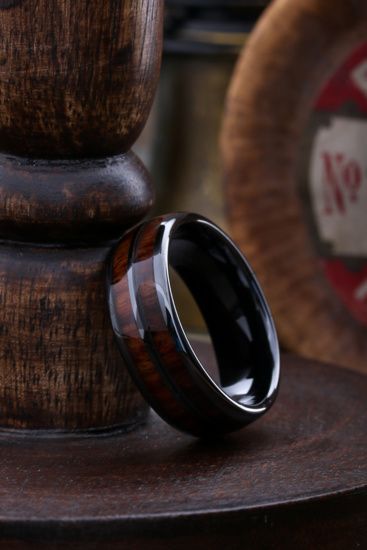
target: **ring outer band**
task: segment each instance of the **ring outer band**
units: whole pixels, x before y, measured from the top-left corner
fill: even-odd
[[[113,328],[121,353],[133,379],[149,404],[164,420],[177,429],[198,437],[218,435],[237,430],[261,417],[274,403],[279,387],[279,351],[275,328],[270,313],[254,275],[250,269],[253,281],[262,297],[270,325],[274,362],[268,394],[264,400],[253,406],[244,406],[234,400],[222,390],[210,376],[196,355],[181,324],[172,293],[169,275],[169,247],[174,234],[183,224],[208,224],[210,229],[228,241],[228,246],[236,248],[229,238],[214,224],[202,216],[194,214],[174,213],[152,219],[139,225],[124,236],[113,251],[109,262],[107,278],[107,289],[110,315]],[[248,269],[250,268],[240,252],[236,249]]]

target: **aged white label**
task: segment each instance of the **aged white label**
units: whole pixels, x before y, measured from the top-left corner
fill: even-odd
[[[367,257],[367,121],[350,118],[334,116],[331,120],[330,126],[321,128],[315,137],[311,154],[310,171],[309,176],[312,206],[318,229],[320,239],[327,242],[335,255],[362,257]]]

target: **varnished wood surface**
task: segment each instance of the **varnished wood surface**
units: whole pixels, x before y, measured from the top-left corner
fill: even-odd
[[[44,160],[0,155],[0,239],[11,239],[21,241],[75,245],[80,244],[95,245],[120,238],[124,231],[134,225],[146,216],[153,203],[154,192],[150,178],[144,166],[133,153],[128,153],[102,159],[68,160]]]
[[[137,383],[153,406],[163,417],[183,431],[197,435],[213,430],[212,420],[218,431],[226,425],[227,418],[223,418],[223,412],[215,408],[211,399],[193,382],[193,378],[181,353],[177,353],[177,343],[168,330],[167,319],[163,316],[158,294],[161,290],[154,277],[154,258],[157,245],[157,236],[162,230],[162,218],[158,217],[150,221],[137,232],[133,231],[125,236],[115,251],[111,276],[113,285],[110,290],[111,315],[114,320],[116,336],[126,360],[133,364],[133,373]],[[146,339],[141,337],[141,328],[138,323],[131,298],[131,283],[128,279],[128,274],[135,280],[134,299],[139,305],[140,316],[143,316],[150,332],[150,348],[146,344]],[[239,427],[234,420],[232,428]],[[156,357],[165,364],[157,363]],[[227,423],[231,425],[231,418]]]
[[[161,51],[163,0],[93,0],[89,1],[59,0],[24,0],[0,3],[0,380],[0,429],[72,431],[112,430],[134,426],[146,414],[146,405],[130,378],[115,342],[109,319],[105,288],[105,274],[110,248],[126,229],[134,225],[144,217],[152,204],[153,190],[146,171],[129,149],[146,121],[158,79]]]
[[[254,549],[275,548],[328,549],[363,548],[366,542],[367,479],[366,406],[367,376],[289,356],[283,358],[283,379],[278,401],[267,416],[237,433],[212,443],[199,441],[175,431],[155,416],[151,416],[146,426],[127,435],[97,438],[40,439],[0,436],[0,538],[3,548],[173,548],[233,548]],[[202,345],[201,352],[209,361],[208,348]]]
[[[0,301],[1,305],[0,358],[0,428],[76,430],[107,429],[137,422],[146,408],[142,398],[130,378],[115,341],[109,317],[105,281],[106,262],[110,252],[110,246],[91,248],[51,248],[13,243],[0,245]]]
[[[169,333],[161,311],[154,279],[154,250],[157,233],[160,227],[161,218],[156,218],[148,223],[143,230],[129,232],[119,244],[114,254],[111,270],[111,285],[109,299],[112,322],[115,328],[115,335],[123,355],[133,366],[133,373],[137,383],[143,390],[150,403],[166,418],[188,432],[200,433],[201,425],[195,414],[176,398],[176,391],[172,393],[172,381],[167,385],[167,375],[162,373],[161,366],[157,367],[152,350],[157,350],[165,360],[164,368],[168,368],[169,372],[176,383],[175,387],[186,392],[192,391],[192,381],[186,369],[181,355],[177,353],[176,346]],[[128,277],[128,272],[137,282],[133,298],[138,301],[140,308],[144,313],[149,327],[154,328],[150,350],[146,344],[145,339],[141,337],[141,327],[137,325],[136,315],[131,298]],[[205,396],[199,410],[207,405]],[[215,417],[218,411],[210,410]],[[159,343],[156,349],[156,339]]]
[[[144,125],[150,109],[159,73],[162,32],[163,0],[94,0],[78,2],[74,0],[21,0],[23,1],[0,3],[0,150],[26,156],[64,158],[100,157],[128,151]]]
[[[222,138],[228,211],[232,234],[254,267],[273,311],[281,342],[287,348],[307,356],[334,362],[352,368],[367,372],[367,329],[356,321],[334,294],[321,272],[303,214],[302,204],[296,188],[296,169],[301,135],[317,94],[326,78],[332,74],[352,49],[367,36],[367,3],[361,0],[275,0],[266,11],[249,39],[239,62],[228,94]]]

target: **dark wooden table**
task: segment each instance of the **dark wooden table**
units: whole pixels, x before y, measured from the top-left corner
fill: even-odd
[[[146,426],[131,433],[107,437],[39,439],[3,434],[0,439],[0,547],[8,549],[32,548],[130,548],[171,548],[328,549],[366,548],[367,494],[366,404],[367,376],[289,356],[283,358],[283,377],[279,399],[269,415],[239,432],[218,441],[204,442],[176,432],[152,413]]]

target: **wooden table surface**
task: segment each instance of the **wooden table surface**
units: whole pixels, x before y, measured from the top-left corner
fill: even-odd
[[[0,547],[9,549],[32,548],[178,548],[298,548],[366,548],[367,494],[366,404],[367,376],[286,355],[283,359],[283,377],[278,401],[266,417],[239,432],[213,442],[200,441],[175,431],[152,413],[147,425],[129,434],[89,438],[43,438],[0,435]]]

